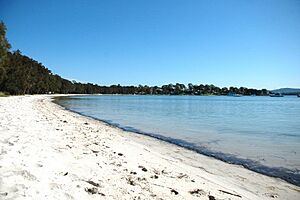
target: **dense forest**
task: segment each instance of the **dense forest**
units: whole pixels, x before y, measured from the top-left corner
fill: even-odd
[[[0,22],[0,29],[0,91],[13,95],[26,94],[38,94],[61,93],[66,94],[70,93],[79,94],[94,94],[98,93],[105,94],[140,94],[144,95],[148,94],[159,95],[227,95],[229,92],[244,95],[268,95],[268,91],[265,89],[260,90],[241,87],[239,88],[235,87],[225,88],[227,87],[220,88],[213,85],[205,85],[201,84],[197,85],[190,84],[186,85],[180,83],[164,85],[160,87],[156,86],[138,85],[140,86],[123,86],[119,85],[101,86],[90,83],[81,83],[65,79],[53,73],[39,62],[22,54],[19,50],[12,52],[10,50],[10,45],[6,37],[6,28],[3,22]]]

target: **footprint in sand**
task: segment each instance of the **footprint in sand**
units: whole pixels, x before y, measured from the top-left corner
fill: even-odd
[[[265,193],[264,195],[268,197],[274,198],[278,198],[280,196],[276,193]]]
[[[17,171],[13,172],[17,175],[20,175],[24,177],[25,179],[33,181],[37,179],[35,176],[28,171],[26,170],[20,170],[22,171]]]

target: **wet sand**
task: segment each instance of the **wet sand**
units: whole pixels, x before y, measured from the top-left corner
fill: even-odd
[[[239,166],[226,163],[153,138],[121,130],[99,121],[69,111],[53,103],[50,96],[37,95],[37,96],[0,97],[0,199],[153,199],[288,199],[300,199],[300,188],[281,180],[256,173]]]

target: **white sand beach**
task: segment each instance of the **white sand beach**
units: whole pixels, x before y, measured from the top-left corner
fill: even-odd
[[[207,200],[220,199],[247,199],[251,200],[272,199],[300,199],[300,188],[279,179],[266,176],[256,173],[239,166],[226,163],[153,138],[121,130],[99,121],[68,111],[52,102],[52,96],[38,95],[34,96],[22,96],[0,97],[0,199],[137,199],[203,199]]]

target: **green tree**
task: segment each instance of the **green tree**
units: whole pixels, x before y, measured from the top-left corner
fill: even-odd
[[[2,89],[1,87],[3,83],[4,77],[5,79],[6,72],[4,66],[6,64],[8,57],[8,50],[9,50],[11,46],[6,38],[6,27],[5,25],[1,20],[0,25],[0,90]]]

